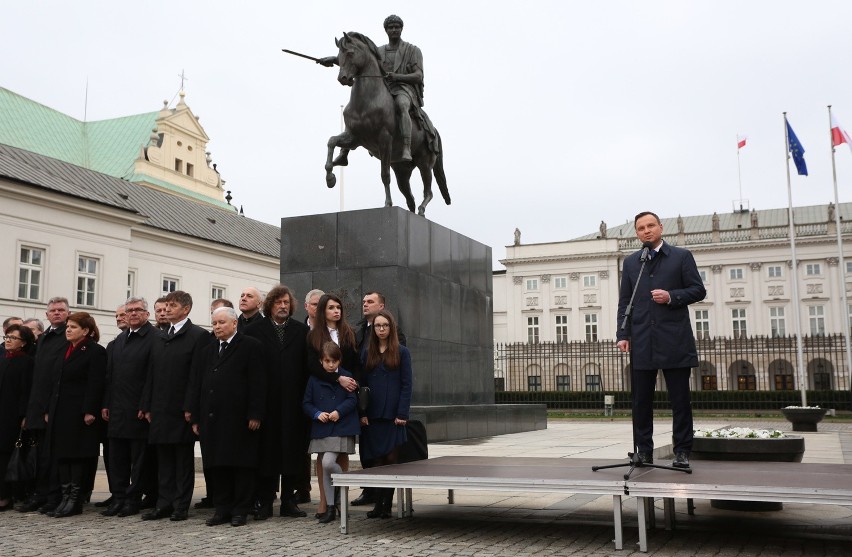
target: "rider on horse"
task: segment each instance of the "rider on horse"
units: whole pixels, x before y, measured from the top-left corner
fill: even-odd
[[[388,44],[378,48],[385,77],[395,102],[399,125],[399,130],[403,143],[403,149],[400,160],[411,161],[411,133],[412,127],[410,111],[413,107],[418,116],[423,113],[419,110],[423,105],[423,58],[420,49],[412,44],[401,40],[403,21],[399,16],[391,15],[384,20],[384,27],[389,39]],[[337,56],[321,58],[318,63],[331,68],[337,62]]]

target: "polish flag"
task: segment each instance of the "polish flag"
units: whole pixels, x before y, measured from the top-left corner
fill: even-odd
[[[746,144],[747,140],[747,136],[739,136],[738,134],[737,139],[737,145],[738,149],[743,148]]]
[[[852,152],[852,140],[849,135],[841,126],[833,114],[831,116],[831,125],[832,145],[835,147],[845,142]]]

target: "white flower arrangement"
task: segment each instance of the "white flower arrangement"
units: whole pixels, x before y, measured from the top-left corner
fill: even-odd
[[[694,437],[725,438],[764,439],[771,439],[785,437],[785,433],[779,430],[754,429],[750,428],[735,427],[733,428],[726,428],[714,430],[704,430],[698,429],[694,431]]]
[[[787,406],[783,408],[786,409],[820,409],[820,407],[818,406]]]

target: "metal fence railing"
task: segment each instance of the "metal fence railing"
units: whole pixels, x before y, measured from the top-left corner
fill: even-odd
[[[754,408],[778,408],[777,404],[800,405],[802,381],[808,393],[808,404],[817,404],[816,398],[834,406],[848,404],[850,387],[850,374],[847,368],[843,335],[832,334],[823,336],[803,336],[803,369],[797,369],[796,337],[769,337],[757,336],[742,338],[721,337],[696,340],[700,364],[692,370],[691,379],[694,403],[697,407]],[[630,379],[628,355],[617,350],[614,341],[539,343],[512,343],[495,345],[494,364],[495,387],[498,402],[544,402],[551,406],[570,408],[600,407],[603,393],[624,394],[616,397],[616,407],[629,404]],[[659,374],[658,391],[665,391],[663,376]],[[659,393],[662,401],[667,397],[664,393]]]

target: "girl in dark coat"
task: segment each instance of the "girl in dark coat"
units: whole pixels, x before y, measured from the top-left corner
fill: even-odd
[[[12,509],[12,496],[11,487],[4,482],[5,471],[24,422],[31,385],[34,360],[29,354],[35,342],[35,337],[27,326],[15,324],[8,327],[4,339],[5,354],[0,358],[0,512]]]
[[[330,474],[342,472],[342,468],[337,462],[340,454],[354,454],[354,436],[361,432],[356,411],[356,398],[354,392],[348,391],[336,382],[322,382],[311,376],[305,391],[303,403],[303,411],[313,421],[309,453],[317,453],[317,459],[321,464],[322,481],[327,509],[319,518],[320,523],[330,523],[336,518],[335,491]],[[342,357],[341,349],[332,341],[327,341],[322,347],[322,356],[321,363],[326,373],[336,376],[340,375],[349,376],[349,372],[339,367]]]
[[[399,343],[396,322],[388,311],[382,309],[374,319],[371,329],[364,367],[364,381],[370,392],[367,410],[361,418],[360,454],[362,458],[374,459],[376,466],[395,464],[398,459],[399,446],[407,441],[406,425],[409,418],[413,378],[410,351]],[[367,513],[368,518],[390,518],[393,493],[392,489],[379,489],[380,494],[373,510]]]
[[[99,457],[100,441],[99,428],[104,425],[99,419],[104,390],[107,358],[105,348],[98,344],[99,332],[94,318],[84,311],[69,315],[65,333],[68,343],[64,356],[58,360],[52,376],[53,383],[48,412],[45,416],[52,456],[57,467],[63,497],[59,507],[47,514],[58,518],[82,513],[83,496],[81,489],[93,458]]]

